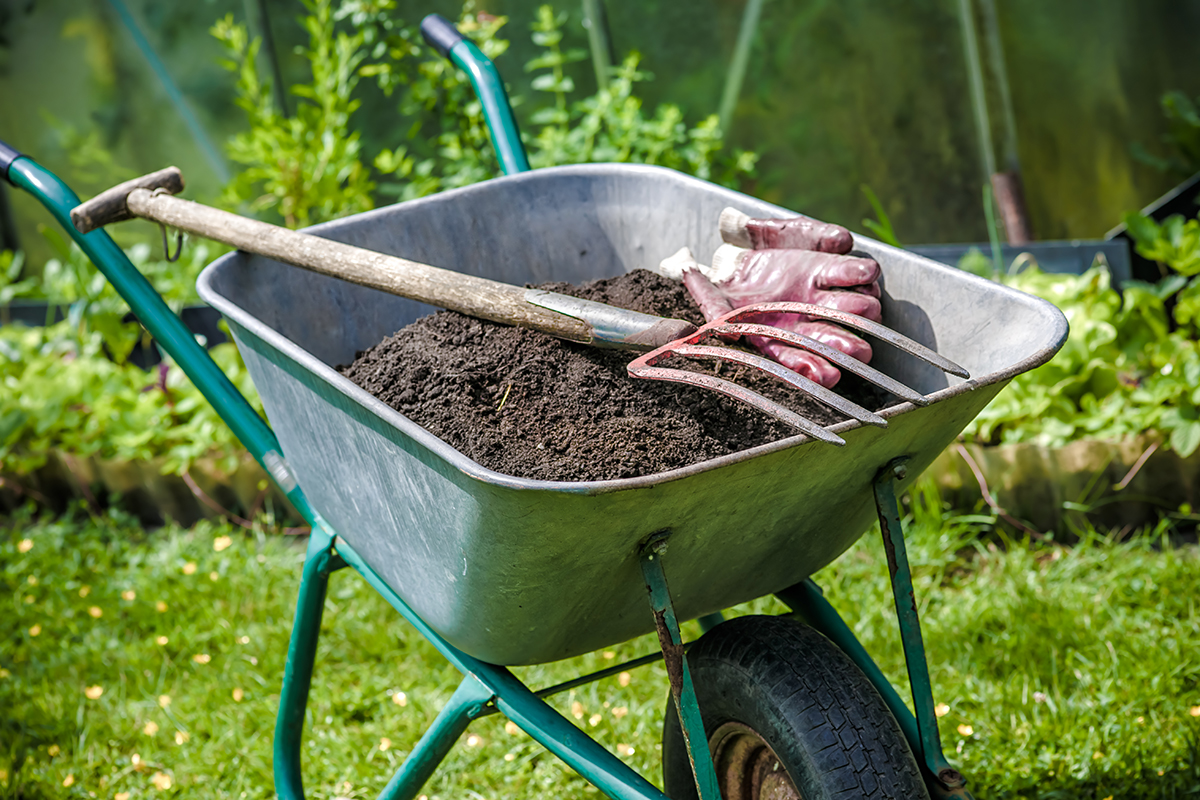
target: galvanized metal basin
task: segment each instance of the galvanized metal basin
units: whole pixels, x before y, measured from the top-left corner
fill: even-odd
[[[199,281],[200,295],[226,317],[294,473],[315,508],[443,638],[474,657],[501,665],[539,663],[577,655],[651,631],[654,625],[637,559],[638,546],[651,532],[673,530],[664,563],[679,615],[688,619],[787,587],[831,562],[857,539],[875,519],[870,481],[883,465],[897,456],[911,456],[910,477],[920,473],[1012,376],[1046,362],[1066,339],[1067,321],[1052,304],[861,237],[857,246],[881,262],[884,323],[966,367],[974,377],[964,382],[883,346],[876,347],[876,367],[938,401],[923,409],[906,404],[885,411],[886,430],[846,422],[834,428],[848,443],[840,450],[799,436],[682,469],[633,479],[570,483],[519,479],[485,469],[339,375],[334,368],[433,308],[243,253],[230,254],[207,266]],[[327,238],[515,284],[553,280],[585,281],[655,264],[685,244],[704,258],[719,244],[716,220],[728,204],[758,217],[794,213],[664,168],[623,165],[586,165],[532,171],[369,212],[310,229]]]

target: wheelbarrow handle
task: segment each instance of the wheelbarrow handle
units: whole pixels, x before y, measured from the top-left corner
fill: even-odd
[[[527,289],[401,258],[269,224],[171,196],[183,183],[178,169],[170,168],[117,186],[76,207],[71,213],[72,222],[82,234],[112,222],[136,217],[146,219],[297,267],[491,321],[534,329],[572,342],[650,351],[696,330],[690,323],[647,315],[546,292]]]

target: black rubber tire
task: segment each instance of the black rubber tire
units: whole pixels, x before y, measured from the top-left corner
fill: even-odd
[[[803,800],[882,798],[901,800],[928,800],[929,796],[914,757],[893,715],[865,676],[841,650],[813,628],[789,617],[749,616],[722,623],[698,640],[687,655],[709,744],[714,746],[713,734],[739,723],[751,729],[768,745]],[[663,790],[674,800],[695,800],[697,793],[673,701],[668,701],[663,734]]]

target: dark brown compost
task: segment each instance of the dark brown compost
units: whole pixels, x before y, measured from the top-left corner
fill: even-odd
[[[604,480],[646,475],[685,466],[794,435],[795,431],[760,412],[712,392],[674,383],[629,378],[625,367],[637,354],[572,344],[535,331],[505,326],[450,312],[440,312],[418,320],[362,353],[340,371],[361,387],[480,464],[501,473],[531,479],[566,481]],[[565,283],[544,284],[542,288],[651,314],[703,324],[702,314],[682,284],[643,269],[576,287]],[[766,395],[824,426],[844,417],[759,372],[724,366],[719,374]],[[884,405],[890,396],[850,376],[844,376],[836,391],[874,411]],[[700,362],[665,363],[712,372],[718,367]]]

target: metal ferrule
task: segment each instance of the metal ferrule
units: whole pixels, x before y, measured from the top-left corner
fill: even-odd
[[[591,325],[593,340],[589,343],[595,346],[629,349],[649,350],[656,347],[649,341],[640,341],[648,331],[664,322],[664,318],[619,308],[600,303],[542,290],[528,290],[523,297],[527,302],[566,315]]]

